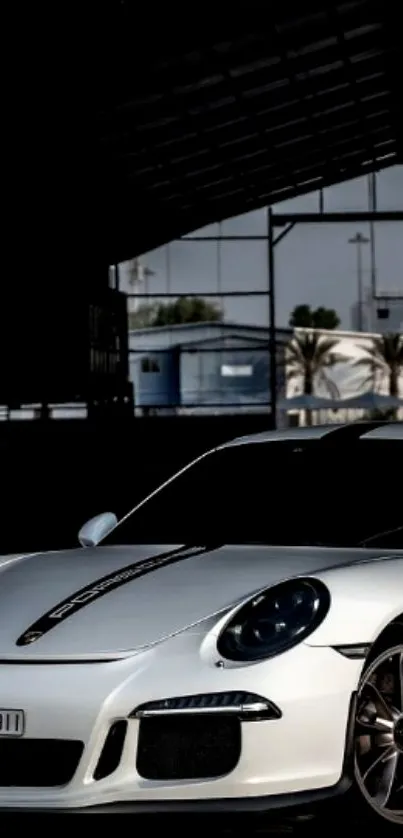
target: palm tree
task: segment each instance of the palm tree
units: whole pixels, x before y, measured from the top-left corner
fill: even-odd
[[[335,350],[339,340],[331,338],[324,338],[316,332],[309,332],[301,334],[296,334],[288,345],[286,354],[287,372],[288,381],[298,378],[302,378],[304,395],[315,395],[315,387],[321,384],[332,398],[338,398],[339,394],[337,386],[328,376],[327,371],[337,364],[345,361],[345,357],[339,354]],[[306,410],[306,420],[308,425],[312,425],[312,410]]]
[[[398,333],[391,333],[374,338],[371,346],[365,350],[365,355],[354,362],[354,366],[367,368],[368,373],[363,385],[375,390],[380,382],[387,377],[388,385],[388,394],[393,397],[399,397],[399,378],[403,371],[403,336]],[[396,410],[393,410],[393,419],[396,415]]]

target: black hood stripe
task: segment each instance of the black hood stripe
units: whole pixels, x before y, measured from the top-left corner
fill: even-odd
[[[196,547],[190,548],[185,546],[168,551],[142,561],[128,565],[115,572],[100,578],[83,588],[77,591],[64,600],[60,602],[31,625],[18,639],[16,643],[17,646],[26,646],[38,640],[45,634],[78,611],[110,592],[128,583],[160,568],[201,554],[212,548],[202,547]]]

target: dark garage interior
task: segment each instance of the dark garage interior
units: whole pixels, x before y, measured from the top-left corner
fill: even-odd
[[[273,253],[275,235],[281,237],[298,222],[285,215],[280,230],[267,227],[267,272],[269,280],[267,362],[270,369],[271,406],[251,414],[148,416],[135,414],[136,394],[129,376],[129,336],[126,295],[110,283],[110,268],[211,225],[264,207],[270,216],[279,203],[342,183],[403,164],[403,74],[399,7],[390,0],[284,0],[280,3],[244,2],[198,6],[139,4],[127,0],[108,0],[90,7],[59,6],[51,12],[31,6],[3,24],[10,55],[4,104],[2,280],[0,311],[0,404],[6,419],[0,422],[1,504],[0,555],[75,547],[80,526],[92,516],[107,509],[121,516],[189,460],[231,438],[276,428],[276,311]],[[403,221],[403,205],[399,210],[356,212],[349,216],[358,222]],[[49,405],[85,404],[86,419],[52,419]],[[29,404],[36,407],[29,422],[12,416]],[[309,821],[300,820],[300,833],[314,834]],[[329,222],[348,221],[348,213],[333,214]],[[291,827],[282,825],[281,834],[291,833]],[[318,214],[326,213],[319,197]]]
[[[2,303],[0,403],[10,407],[29,402],[64,402],[80,398],[89,404],[89,418],[83,423],[72,420],[46,421],[46,410],[33,422],[2,422],[0,429],[2,472],[2,552],[73,544],[80,521],[102,508],[126,509],[164,476],[201,451],[234,435],[270,427],[270,411],[259,416],[135,419],[132,414],[132,395],[127,379],[127,329],[123,296],[108,287],[108,267],[210,223],[394,165],[403,161],[400,39],[394,3],[363,0],[297,3],[286,1],[266,16],[262,3],[239,3],[231,14],[217,15],[208,4],[196,28],[182,11],[159,9],[159,26],[152,26],[153,9],[139,9],[131,2],[104,2],[94,13],[92,38],[85,42],[87,20],[70,10],[58,57],[38,33],[36,50],[26,30],[18,34],[25,67],[24,98],[19,97],[18,82],[10,106],[12,177],[8,182]],[[136,35],[152,28],[152,42]],[[44,72],[51,56],[54,76]],[[76,46],[76,61],[72,60],[71,42]]]

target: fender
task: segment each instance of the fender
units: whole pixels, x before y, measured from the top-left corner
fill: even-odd
[[[359,644],[372,644],[387,625],[403,613],[403,553],[398,552],[395,556],[390,556],[329,570],[315,575],[328,586],[331,596],[331,605],[329,613],[318,629],[305,641],[308,646],[329,646]]]

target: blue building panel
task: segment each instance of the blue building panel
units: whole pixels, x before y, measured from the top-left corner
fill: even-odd
[[[210,346],[201,344],[191,349],[182,347],[180,355],[180,378],[181,400],[183,406],[198,405],[229,405],[268,404],[269,369],[267,348],[262,348],[258,345],[247,347],[239,344],[232,347],[224,342],[220,345]]]
[[[160,351],[150,351],[143,354],[137,353],[131,355],[130,364],[130,375],[134,384],[135,404],[139,407],[172,407],[180,405],[179,368],[179,353],[175,347]]]
[[[142,408],[191,408],[260,406],[267,406],[270,401],[269,373],[268,330],[257,327],[223,323],[202,323],[179,326],[138,330],[130,332],[131,362],[131,376],[134,383],[136,406]],[[282,396],[285,385],[284,349],[291,335],[290,330],[284,330],[279,334],[278,347],[278,391]]]

